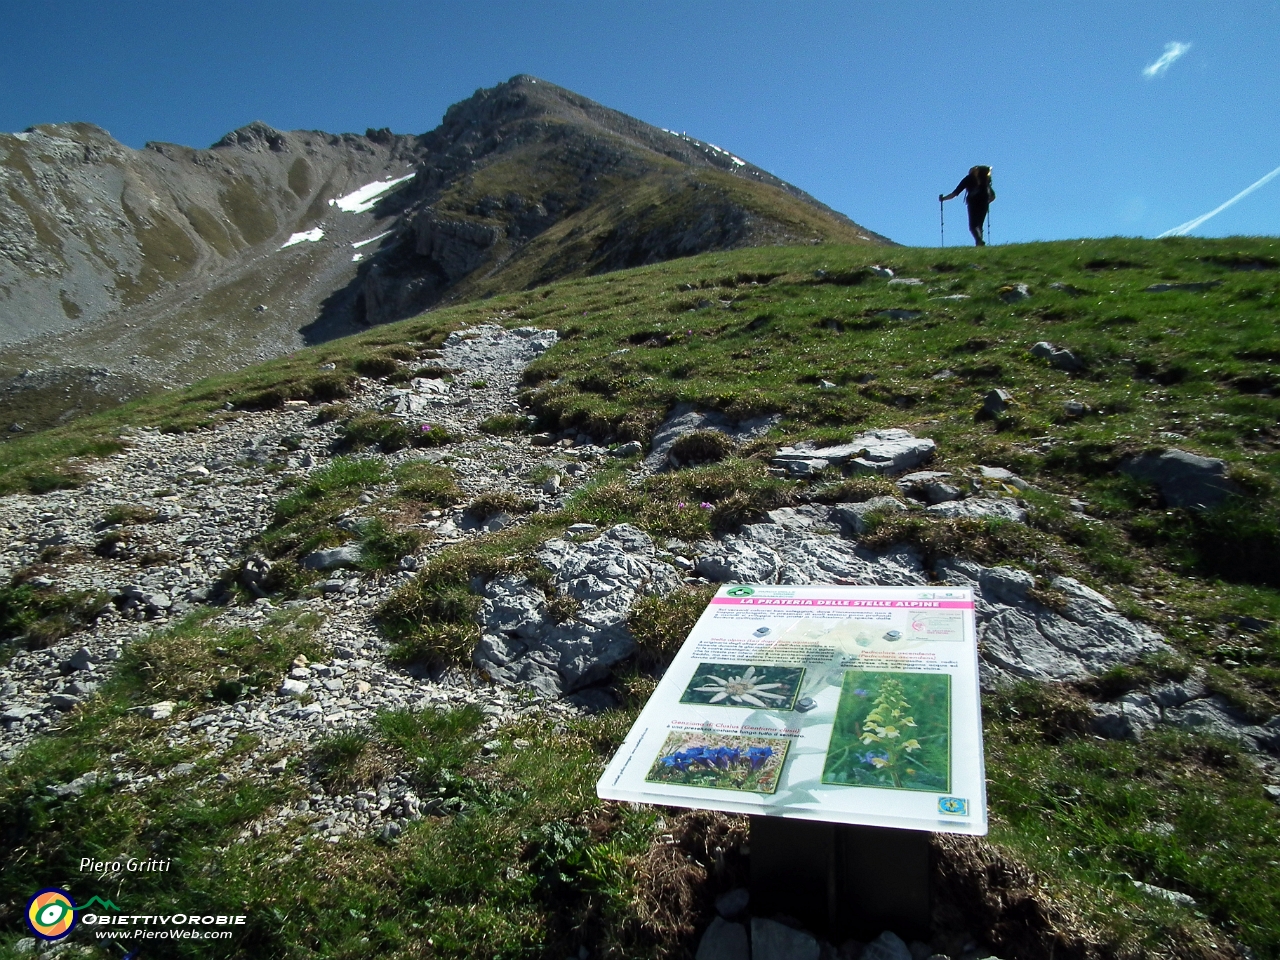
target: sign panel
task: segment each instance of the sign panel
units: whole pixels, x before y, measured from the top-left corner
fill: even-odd
[[[731,584],[723,586],[705,610],[596,787],[601,798],[864,825],[980,835],[988,832],[976,641],[972,590],[958,587],[883,587]]]

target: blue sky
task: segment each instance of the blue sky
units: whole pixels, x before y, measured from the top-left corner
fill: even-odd
[[[155,139],[202,147],[255,118],[279,127],[363,132],[370,125],[415,134],[435,127],[448,105],[518,73],[531,73],[652,123],[714,142],[797,185],[873,230],[910,245],[938,244],[938,192],[949,192],[971,163],[991,163],[999,196],[991,211],[995,242],[1115,235],[1153,236],[1210,211],[1280,165],[1280,1],[1126,2],[780,2],[509,0],[341,2],[282,0],[0,1],[0,129],[14,131],[38,123],[80,120],[96,123],[133,148]],[[1279,177],[1194,230],[1200,236],[1280,233]],[[964,207],[948,204],[947,244],[963,241]],[[1152,77],[1143,73],[1168,51],[1177,55]]]

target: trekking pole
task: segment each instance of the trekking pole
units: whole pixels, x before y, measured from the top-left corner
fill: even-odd
[[[945,248],[945,226],[944,203],[940,198],[940,227],[941,247]]]
[[[989,208],[988,210],[985,223],[986,241],[989,246],[992,242],[991,238],[990,217]]]

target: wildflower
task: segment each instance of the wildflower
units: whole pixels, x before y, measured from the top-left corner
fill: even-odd
[[[766,700],[786,701],[787,697],[769,691],[785,686],[780,683],[759,683],[753,667],[749,667],[739,676],[730,676],[726,679],[711,675],[706,677],[708,684],[694,689],[701,692],[713,693],[709,703],[717,703],[727,699],[736,704],[749,704],[763,708],[771,706]]]
[[[699,505],[701,509],[708,510],[714,509],[713,505],[709,502],[704,501]]]
[[[758,770],[769,758],[773,756],[773,751],[771,747],[765,747],[755,746],[748,748],[747,755],[747,759],[750,764],[752,772]]]
[[[421,427],[422,432],[430,432],[432,429],[432,425],[428,424],[422,424]]]
[[[677,509],[683,509],[686,507],[686,503],[682,501],[683,502],[678,502],[677,507]]]

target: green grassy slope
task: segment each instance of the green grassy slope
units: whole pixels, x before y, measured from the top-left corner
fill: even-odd
[[[1027,864],[1040,879],[1029,939],[1006,932],[1007,956],[1094,956],[1229,957],[1238,943],[1260,958],[1280,958],[1280,810],[1265,794],[1266,776],[1239,747],[1169,730],[1135,743],[1101,742],[1087,732],[1087,703],[1203,665],[1209,686],[1259,722],[1280,712],[1280,456],[1276,448],[1280,407],[1280,240],[1099,240],[940,250],[826,245],[722,252],[558,284],[440,311],[0,446],[0,483],[9,490],[74,483],[85,458],[111,449],[125,423],[189,429],[294,397],[336,399],[362,371],[376,376],[406,343],[436,345],[447,331],[476,321],[558,328],[563,340],[527,371],[525,399],[547,429],[583,429],[601,440],[645,439],[676,402],[692,402],[740,416],[777,412],[785,417],[769,442],[841,439],[866,428],[901,426],[938,441],[938,469],[1006,465],[1031,482],[1029,525],[885,522],[873,542],[913,541],[924,549],[1079,577],[1169,638],[1177,653],[1077,685],[1015,687],[984,702],[994,850],[1004,864]],[[235,814],[219,794],[145,795],[118,809],[104,791],[57,806],[41,789],[93,768],[101,740],[134,737],[131,678],[124,673],[98,707],[0,772],[0,821],[21,825],[12,846],[39,842],[44,857],[69,859],[108,839],[67,826],[113,815],[137,841],[181,835],[184,892],[251,907],[261,918],[244,956],[560,956],[578,944],[565,919],[599,930],[589,945],[602,956],[678,955],[690,941],[672,917],[706,910],[712,828],[677,832],[679,857],[657,838],[674,830],[654,812],[600,805],[588,790],[653,680],[638,672],[622,681],[629,707],[564,729],[530,725],[504,734],[533,744],[478,761],[467,716],[386,719],[367,741],[413,765],[427,788],[464,801],[456,815],[423,823],[390,850],[367,840],[289,858],[289,838],[227,846],[258,809],[286,798],[245,793]],[[780,501],[833,496],[834,476],[803,485],[767,477],[760,447],[628,489],[622,471],[579,496],[564,513],[546,516],[425,573],[420,586],[445,588],[530,550],[530,538],[578,519],[635,521],[655,532],[693,537]],[[1152,490],[1115,473],[1123,455],[1167,445],[1226,459],[1243,493],[1220,510],[1198,515],[1163,508]],[[650,665],[682,639],[697,597],[647,607],[637,626]],[[1068,374],[1029,353],[1040,339],[1074,351],[1086,366]],[[334,776],[356,776],[368,743],[332,744]],[[1134,887],[1135,880],[1189,893],[1195,907],[1163,902]],[[139,766],[177,763],[140,737],[128,749]],[[983,396],[995,387],[1012,394],[1013,404],[997,418],[980,414]],[[446,628],[415,635],[398,624],[407,648],[427,653]],[[447,615],[404,594],[388,612],[425,610],[448,628]],[[5,899],[26,891],[22,861],[12,859]],[[866,269],[875,263],[923,283],[892,286]],[[706,499],[718,509],[681,514],[675,504]],[[191,644],[229,646],[190,627]],[[1199,288],[1146,292],[1152,284],[1199,284]],[[1014,284],[1027,284],[1029,299],[1006,302]],[[849,483],[842,496],[871,493]]]

